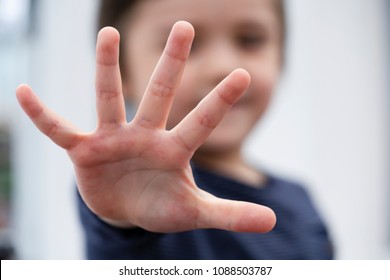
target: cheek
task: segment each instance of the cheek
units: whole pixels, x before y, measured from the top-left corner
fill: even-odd
[[[171,129],[179,123],[197,104],[199,100],[197,100],[194,88],[192,85],[191,81],[187,81],[184,77],[181,82],[176,91],[175,96],[169,116],[167,123],[167,129]]]
[[[140,46],[136,45],[137,46],[130,45],[127,50],[125,57],[129,59],[124,63],[128,73],[123,82],[124,88],[124,92],[127,98],[132,102],[138,106],[143,96],[151,76],[158,61],[160,53],[156,52],[153,52],[145,47],[146,48],[142,48],[140,43]]]
[[[262,69],[258,71],[257,70],[256,74],[251,74],[252,78],[251,85],[249,91],[252,96],[251,97],[252,101],[258,106],[258,112],[260,116],[263,113],[267,107],[272,97],[274,91],[278,82],[279,74],[278,70],[271,71],[268,69]]]
[[[150,75],[150,71],[146,65],[139,64],[141,65],[134,67],[136,63],[132,63],[128,68],[130,71],[124,79],[123,85],[123,89],[125,97],[138,107],[139,104],[143,96],[147,86]]]
[[[248,102],[253,103],[243,115],[233,121],[233,123],[238,122],[243,121],[250,126],[257,122],[267,108],[278,80],[278,70],[270,71],[270,68],[265,68],[263,69],[258,69],[251,74],[252,80],[250,87],[247,92],[249,96],[244,98],[248,98]],[[169,117],[167,125],[167,129],[171,129],[181,121],[205,96],[208,92],[203,92],[200,86],[201,82],[195,79],[196,75],[191,75],[189,71],[185,71],[180,84],[178,87]],[[223,119],[221,127],[226,120],[226,122],[232,123],[229,115],[227,115],[224,122]],[[244,120],[240,120],[242,116]],[[207,88],[207,91],[211,90]]]
[[[203,97],[199,92],[199,90],[196,86],[195,80],[189,72],[189,71],[185,70],[182,78],[178,87],[176,91],[175,96],[169,116],[167,124],[167,129],[171,129],[174,127],[192,111]]]

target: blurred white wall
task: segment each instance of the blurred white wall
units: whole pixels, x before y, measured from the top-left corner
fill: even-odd
[[[287,73],[266,122],[260,125],[257,131],[249,141],[248,154],[253,155],[268,167],[306,182],[321,212],[329,225],[335,243],[336,257],[340,259],[369,259],[388,258],[390,245],[390,194],[389,167],[390,75],[390,25],[390,9],[389,2],[385,0],[332,0],[292,0],[288,2],[290,18],[289,25],[290,39],[288,53]]]
[[[310,191],[320,210],[329,225],[335,241],[337,259],[379,259],[388,257],[390,233],[389,184],[389,101],[389,31],[387,27],[389,13],[386,0],[289,0],[288,4],[289,12],[289,43],[287,68],[280,89],[276,94],[273,106],[264,120],[248,141],[246,153],[251,160],[259,162],[267,169],[306,182]],[[74,259],[83,258],[83,241],[76,211],[72,167],[65,153],[40,134],[13,103],[12,124],[14,128],[14,160],[16,189],[14,201],[14,240],[20,259]],[[40,0],[35,33],[29,40],[28,53],[30,58],[27,64],[27,80],[17,82],[28,82],[45,102],[50,107],[85,130],[93,130],[94,114],[94,50],[93,41],[94,21],[97,0],[74,0],[60,1]]]
[[[58,148],[39,132],[18,108],[14,115],[14,146],[15,156],[14,163],[16,190],[14,200],[14,239],[18,257],[25,259],[66,259],[83,258],[83,242],[78,219],[75,201],[76,195],[72,166],[65,152]],[[36,25],[29,39],[28,51],[29,55],[27,80],[18,82],[27,82],[47,105],[80,127],[87,130],[93,129],[94,107],[94,41],[96,0],[73,1],[60,1],[42,0],[37,3]]]

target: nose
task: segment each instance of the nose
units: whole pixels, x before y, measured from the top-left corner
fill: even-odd
[[[226,77],[230,73],[237,68],[242,67],[240,62],[239,53],[234,48],[231,44],[222,40],[216,40],[207,48],[205,48],[202,59],[202,66],[200,70],[202,74],[204,79],[208,82],[210,87],[214,87]]]

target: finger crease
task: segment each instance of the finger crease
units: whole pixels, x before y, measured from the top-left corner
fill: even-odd
[[[173,138],[176,143],[180,146],[182,147],[187,151],[192,152],[193,149],[184,141],[180,134],[176,133],[175,133]]]
[[[199,113],[198,113],[198,119],[200,124],[204,127],[211,129],[215,129],[217,125],[218,124],[205,114]]]
[[[166,85],[162,83],[154,82],[151,87],[150,90],[153,96],[169,98],[170,97],[173,95],[173,88]]]
[[[148,129],[154,128],[156,127],[156,123],[152,121],[149,119],[139,117],[135,117],[134,119],[137,124],[142,127]]]
[[[169,58],[180,62],[180,63],[184,63],[187,59],[187,55],[183,56],[185,57],[181,57],[179,56],[174,54],[175,52],[168,49],[165,52],[165,53]]]
[[[232,106],[235,102],[236,101],[234,97],[235,96],[224,94],[226,92],[218,92],[218,96],[222,99],[222,101],[230,106]]]
[[[56,135],[59,125],[59,123],[57,122],[53,122],[55,123],[51,124],[45,133],[49,138],[54,138],[55,134]]]
[[[32,119],[36,119],[43,113],[44,109],[41,107],[39,107],[35,109],[36,108],[34,108],[30,110],[29,111],[29,115]]]
[[[110,91],[98,90],[98,95],[99,99],[104,100],[110,100],[119,96],[120,95],[119,92],[114,91]]]

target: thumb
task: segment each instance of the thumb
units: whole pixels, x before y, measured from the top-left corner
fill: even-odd
[[[276,223],[276,217],[274,212],[270,208],[256,204],[247,202],[222,199],[212,196],[203,201],[199,215],[199,222],[198,224],[199,228],[215,228],[237,232],[252,232],[265,233],[273,229]]]

